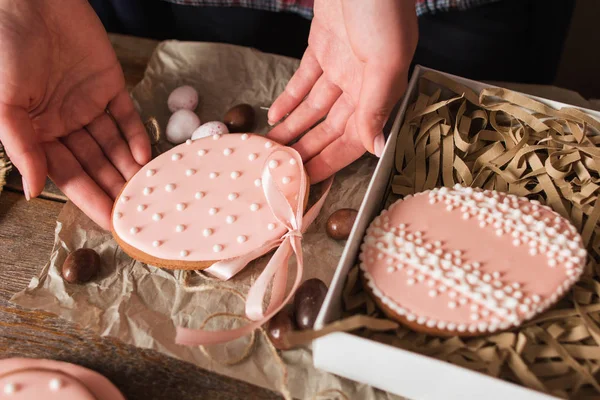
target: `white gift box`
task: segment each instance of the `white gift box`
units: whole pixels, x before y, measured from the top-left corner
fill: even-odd
[[[413,399],[496,399],[527,400],[555,399],[552,396],[429,357],[347,333],[338,332],[316,339],[313,343],[314,363],[316,367],[353,380],[365,383],[386,391]],[[408,105],[415,101],[418,94],[418,80],[428,69],[420,66],[416,66],[395,118],[382,156],[376,168],[359,211],[357,218],[338,265],[327,295],[315,325],[315,330],[337,320],[341,314],[342,291],[349,271],[356,263],[363,237],[369,224],[380,212],[394,168],[396,140]],[[595,118],[600,120],[599,112],[532,96],[526,96],[556,109],[566,107],[577,108]],[[435,71],[472,89],[477,93],[486,88],[494,88],[494,86]]]

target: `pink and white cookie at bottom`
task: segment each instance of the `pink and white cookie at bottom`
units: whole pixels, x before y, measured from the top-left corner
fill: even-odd
[[[456,185],[453,189],[439,188],[410,196],[396,202],[374,219],[368,229],[361,248],[360,265],[368,290],[387,314],[417,330],[434,334],[468,336],[490,333],[515,327],[553,305],[579,279],[584,267],[587,254],[577,230],[569,221],[538,202],[508,194]]]
[[[112,400],[124,400],[125,398],[111,382],[100,374],[77,365],[51,360],[16,358],[0,360],[0,399],[31,400]]]

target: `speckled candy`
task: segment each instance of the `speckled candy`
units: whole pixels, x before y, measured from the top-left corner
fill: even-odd
[[[192,111],[185,109],[180,109],[171,115],[166,128],[166,136],[168,141],[174,144],[180,144],[191,138],[193,132],[200,126],[201,122],[198,116]]]
[[[171,92],[169,96],[167,101],[168,107],[171,112],[175,112],[181,109],[186,109],[191,111],[195,110],[198,104],[198,93],[193,87],[186,85],[177,88]]]
[[[581,238],[572,224],[549,208],[534,201],[493,191],[483,191],[458,185],[452,189],[440,188],[401,199],[376,217],[369,227],[361,249],[360,266],[369,290],[386,312],[415,329],[440,334],[472,335],[495,332],[517,326],[553,305],[574,283],[582,273],[587,256]]]
[[[223,122],[217,121],[211,121],[203,124],[195,130],[192,134],[191,139],[195,140],[211,136],[217,134],[225,134],[229,133],[227,126]]]

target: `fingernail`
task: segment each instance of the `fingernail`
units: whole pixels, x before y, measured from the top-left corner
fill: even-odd
[[[269,126],[274,126],[276,122],[269,120],[267,121]]]
[[[374,151],[376,156],[380,158],[383,153],[384,148],[385,144],[385,139],[383,133],[381,133],[375,138],[374,143]]]
[[[22,181],[23,189],[27,202],[28,201],[31,199],[29,188],[29,187],[24,177],[22,177]]]

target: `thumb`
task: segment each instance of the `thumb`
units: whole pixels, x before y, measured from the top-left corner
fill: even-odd
[[[36,136],[31,120],[25,109],[14,106],[0,105],[0,138],[12,162],[20,172],[23,178],[23,189],[28,200],[40,194],[44,188],[47,172],[47,165],[45,155]]]
[[[404,93],[407,85],[407,70],[403,68],[398,68],[393,65],[384,65],[372,63],[367,63],[364,70],[358,105],[355,113],[357,131],[365,149],[379,157],[382,153],[385,142],[383,135],[383,129],[392,110],[396,103]]]

